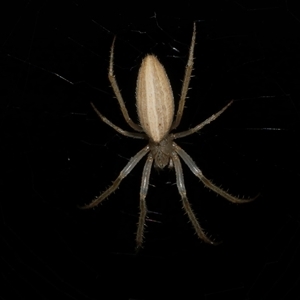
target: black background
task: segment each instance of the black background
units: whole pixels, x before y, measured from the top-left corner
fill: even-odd
[[[1,299],[172,299],[176,296],[182,299],[296,299],[299,292],[300,227],[299,222],[299,156],[300,12],[291,1],[190,1],[168,4],[141,3],[136,5],[77,0],[73,1],[26,1],[13,3],[2,11],[10,18],[3,21],[1,39],[1,66],[0,70],[1,112],[0,127],[2,168],[0,219],[1,229]],[[173,171],[152,172],[147,204],[149,209],[144,248],[136,255],[134,242],[138,215],[139,189],[144,159],[127,177],[116,192],[94,210],[80,210],[77,206],[89,202],[109,186],[132,156],[144,146],[146,142],[123,137],[100,121],[90,106],[90,100],[113,122],[125,129],[129,129],[122,116],[107,79],[110,46],[116,34],[115,73],[130,114],[136,121],[135,92],[137,72],[142,59],[149,52],[157,55],[168,73],[177,102],[179,97],[194,21],[197,25],[194,75],[180,130],[194,126],[220,109],[233,98],[235,103],[217,120],[197,134],[177,141],[189,153],[206,176],[233,194],[250,197],[261,194],[252,204],[234,205],[204,188],[202,183],[184,166],[187,193],[201,224],[212,238],[223,243],[218,246],[206,245],[197,238],[182,209]]]

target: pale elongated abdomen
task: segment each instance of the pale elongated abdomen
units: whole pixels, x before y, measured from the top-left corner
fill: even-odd
[[[139,71],[136,91],[137,109],[140,123],[145,132],[151,140],[158,143],[168,134],[174,118],[174,103],[173,94],[169,79],[163,66],[154,55],[148,55],[143,60]]]

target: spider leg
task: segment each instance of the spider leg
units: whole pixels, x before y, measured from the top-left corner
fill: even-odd
[[[150,149],[148,145],[146,147],[139,151],[135,156],[131,158],[127,164],[120,173],[116,180],[115,180],[111,186],[98,197],[95,199],[89,204],[85,205],[79,208],[86,209],[92,208],[96,206],[109,196],[112,193],[116,190],[122,181],[132,170],[143,157],[148,153]]]
[[[142,248],[144,233],[145,222],[147,213],[147,208],[145,199],[148,191],[149,181],[152,166],[153,162],[153,156],[149,153],[147,160],[143,169],[141,186],[140,191],[140,212],[138,226],[136,237],[136,239],[137,251],[141,246]]]
[[[174,138],[174,139],[179,138],[181,138],[192,134],[198,131],[210,123],[218,118],[233,102],[233,100],[231,101],[219,111],[215,114],[214,114],[201,123],[194,127],[188,130],[173,134]]]
[[[253,198],[246,199],[242,199],[234,196],[228,193],[212,183],[209,179],[206,178],[196,164],[188,154],[181,148],[175,143],[174,142],[175,150],[187,165],[189,168],[194,174],[196,176],[202,181],[204,185],[218,194],[233,203],[245,203],[250,202],[256,199],[259,195],[259,194]]]
[[[199,238],[206,242],[210,244],[216,244],[208,238],[204,232],[197,219],[187,198],[186,194],[186,190],[184,182],[183,173],[181,163],[178,156],[175,152],[172,152],[172,157],[175,169],[176,175],[176,180],[179,193],[180,193],[183,206],[193,226]]]
[[[185,102],[187,97],[187,93],[189,89],[189,85],[193,68],[194,52],[196,33],[196,25],[194,22],[193,28],[193,32],[190,49],[188,61],[186,66],[184,78],[181,91],[181,94],[177,111],[175,120],[172,125],[171,130],[175,129],[180,123],[183,113]]]
[[[114,63],[113,64],[114,56],[114,51],[115,37],[114,39],[111,48],[110,60],[109,67],[109,72],[108,77],[115,95],[119,103],[123,116],[125,120],[131,128],[135,130],[140,132],[143,131],[140,125],[139,125],[132,121],[132,119],[130,118],[126,107],[122,96],[117,83],[114,73],[113,67]]]
[[[132,132],[126,131],[122,129],[114,124],[104,116],[100,113],[93,103],[91,103],[91,105],[101,120],[108,125],[114,129],[119,133],[125,136],[135,138],[143,139],[147,139],[147,137],[145,134],[137,132]]]

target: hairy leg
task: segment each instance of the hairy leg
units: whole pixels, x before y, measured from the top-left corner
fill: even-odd
[[[136,240],[137,250],[141,247],[142,247],[144,235],[144,231],[145,223],[147,212],[147,208],[145,199],[148,191],[149,181],[153,160],[152,154],[150,153],[145,164],[142,175],[142,179],[140,191],[140,212],[138,226],[136,237]]]
[[[111,186],[98,197],[95,199],[89,204],[85,205],[79,208],[86,209],[92,208],[98,205],[111,194],[116,190],[122,181],[132,170],[137,164],[149,151],[150,150],[149,146],[146,146],[146,147],[139,151],[135,156],[131,158],[127,164],[120,173],[116,180],[115,180]]]

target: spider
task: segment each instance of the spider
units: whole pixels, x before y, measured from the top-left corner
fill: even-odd
[[[180,123],[182,117],[192,72],[193,68],[194,51],[196,32],[196,26],[194,22],[193,33],[179,103],[175,119],[174,116],[174,103],[173,94],[169,80],[165,70],[163,66],[154,55],[147,55],[142,61],[137,80],[136,93],[136,101],[139,124],[136,123],[130,118],[115,77],[113,66],[115,37],[111,47],[108,77],[115,95],[119,103],[121,111],[126,122],[136,132],[130,132],[122,129],[114,124],[99,112],[93,103],[91,103],[93,108],[102,121],[124,136],[128,137],[148,140],[148,145],[146,146],[130,159],[117,178],[110,187],[90,203],[81,208],[88,209],[96,206],[99,204],[118,188],[123,179],[129,174],[145,155],[148,155],[143,170],[140,191],[140,211],[136,235],[136,245],[138,250],[142,245],[144,237],[144,229],[147,212],[147,208],[145,199],[147,194],[151,169],[153,164],[157,168],[162,169],[167,166],[175,169],[177,187],[182,201],[183,207],[198,237],[207,243],[214,244],[212,240],[208,238],[198,221],[187,198],[182,167],[179,157],[183,160],[195,176],[199,178],[205,186],[226,199],[234,203],[243,203],[253,201],[257,196],[251,199],[242,199],[234,196],[221,189],[206,178],[190,156],[180,147],[175,143],[175,139],[182,138],[197,132],[205,126],[219,117],[234,101],[230,102],[218,112],[196,126],[185,131],[177,133],[171,133]]]

